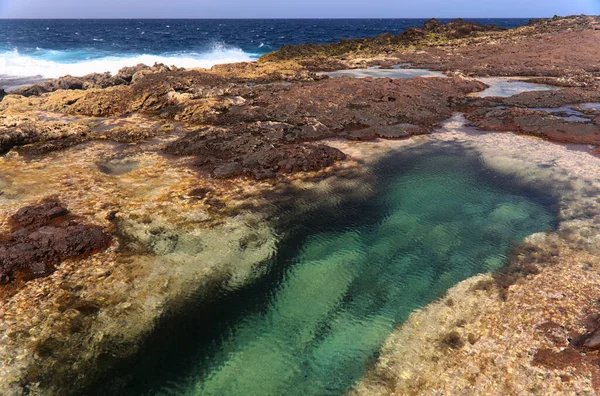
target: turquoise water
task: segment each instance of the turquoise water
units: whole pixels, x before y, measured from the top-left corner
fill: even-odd
[[[373,362],[386,337],[415,310],[436,299],[458,282],[479,273],[497,270],[503,266],[512,243],[520,241],[527,235],[555,227],[554,200],[536,186],[523,186],[510,179],[487,170],[474,154],[452,145],[429,146],[393,155],[381,161],[372,172],[378,177],[371,196],[326,207],[292,219],[281,226],[287,233],[271,266],[271,273],[263,281],[239,291],[227,292],[208,309],[186,312],[153,342],[154,353],[141,358],[146,364],[133,382],[131,394],[221,395],[338,395],[348,390]]]

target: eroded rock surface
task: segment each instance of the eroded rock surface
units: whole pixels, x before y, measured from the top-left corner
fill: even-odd
[[[21,276],[25,278],[33,278],[48,275],[63,259],[85,256],[106,248],[110,243],[110,237],[99,228],[79,223],[69,210],[57,201],[48,200],[35,206],[24,207],[11,217],[12,227],[9,233],[0,234],[0,278],[3,283],[10,283],[12,276]]]
[[[59,90],[83,90],[95,88],[106,88],[121,85],[128,85],[136,77],[138,78],[145,74],[149,74],[159,72],[164,72],[172,70],[171,68],[162,64],[156,64],[153,66],[148,66],[143,64],[139,64],[135,66],[123,68],[114,76],[109,73],[94,73],[79,77],[69,75],[62,77],[27,86],[17,88],[10,93],[25,96],[38,96],[42,94]]]

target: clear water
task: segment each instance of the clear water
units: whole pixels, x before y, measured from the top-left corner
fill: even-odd
[[[373,171],[377,181],[370,196],[313,211],[307,215],[295,217],[282,225],[286,235],[271,265],[271,273],[262,282],[236,291],[228,291],[207,307],[187,310],[160,331],[131,367],[138,367],[126,394],[183,395],[341,395],[361,377],[390,333],[414,311],[439,297],[451,286],[475,274],[497,270],[503,266],[512,242],[531,234],[555,227],[554,201],[548,191],[518,184],[509,177],[487,170],[477,156],[459,146],[447,145],[428,145],[395,154],[381,161]]]
[[[583,103],[585,104],[580,104],[576,106],[584,110],[596,110],[600,111],[600,103]]]
[[[97,163],[96,165],[99,171],[106,174],[111,175],[118,176],[126,174],[136,169],[139,164],[135,161],[124,159],[119,160],[111,160]]]
[[[532,110],[539,111],[541,111],[551,113],[563,113],[568,115],[569,116],[582,116],[583,114],[582,112],[572,109],[574,108],[571,108],[576,105],[569,105],[556,108],[532,108]],[[580,107],[584,105],[577,105],[576,106]]]
[[[580,104],[563,106],[558,108],[533,108],[533,110],[542,111],[556,115],[556,117],[564,120],[570,122],[589,123],[593,119],[584,117],[585,115],[582,111],[585,111],[596,110],[600,111],[600,103],[583,103],[585,104]],[[576,110],[572,107],[582,110]]]
[[[418,69],[396,68],[390,69],[369,68],[365,69],[355,69],[341,70],[333,72],[321,73],[333,77],[348,76],[358,78],[372,77],[377,78],[402,78],[425,77],[446,77],[443,73],[424,69]]]
[[[136,20],[28,20],[0,19],[0,87],[18,85],[4,81],[18,76],[25,77],[40,76],[46,78],[51,78],[69,74],[77,76],[95,72],[114,72],[123,67],[142,63],[151,64],[158,62],[181,67],[209,67],[215,64],[253,60],[286,44],[319,43],[334,42],[344,38],[371,37],[385,32],[400,33],[410,27],[420,27],[426,19],[281,19],[221,20],[217,19],[159,20],[140,19]],[[495,24],[505,27],[515,27],[527,24],[528,18],[515,19],[469,19],[484,24]]]
[[[539,91],[558,90],[559,88],[550,86],[548,85],[532,83],[511,79],[495,77],[491,77],[487,78],[477,78],[477,80],[482,81],[490,87],[483,91],[475,94],[475,96],[482,97],[509,97],[520,93],[532,91]]]
[[[591,119],[573,115],[571,116],[557,116],[557,118],[570,122],[587,123],[591,122]]]

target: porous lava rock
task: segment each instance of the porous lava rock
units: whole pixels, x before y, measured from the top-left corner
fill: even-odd
[[[37,205],[29,206],[20,209],[11,218],[11,232],[0,235],[0,280],[4,283],[8,283],[15,277],[20,277],[28,279],[50,275],[56,265],[59,265],[63,259],[85,256],[102,250],[109,246],[111,237],[98,227],[83,224],[56,200],[46,200]]]
[[[485,112],[483,116],[475,112],[467,117],[473,121],[473,125],[483,130],[505,132],[515,132],[539,137],[554,141],[572,143],[600,145],[600,125],[594,123],[570,122],[567,120],[558,118],[552,114],[547,112],[520,108],[510,108],[506,109],[493,109]]]
[[[217,178],[228,178],[246,175],[259,179],[275,177],[277,173],[291,173],[301,171],[315,171],[329,166],[347,157],[340,150],[328,146],[308,143],[300,143],[302,130],[286,124],[277,124],[265,126],[256,123],[254,126],[239,125],[232,129],[216,128],[211,128],[189,133],[165,146],[164,151],[174,155],[182,155],[197,156],[196,165],[210,168],[211,174]]]

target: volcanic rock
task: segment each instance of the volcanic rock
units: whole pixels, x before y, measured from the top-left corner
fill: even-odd
[[[75,216],[70,215],[68,209],[55,200],[47,200],[38,205],[21,208],[11,219],[13,225],[11,233],[0,235],[0,274],[5,284],[17,274],[27,279],[48,275],[53,271],[53,267],[59,264],[63,259],[88,255],[104,249],[110,245],[110,237],[99,228],[82,224],[78,222]]]

